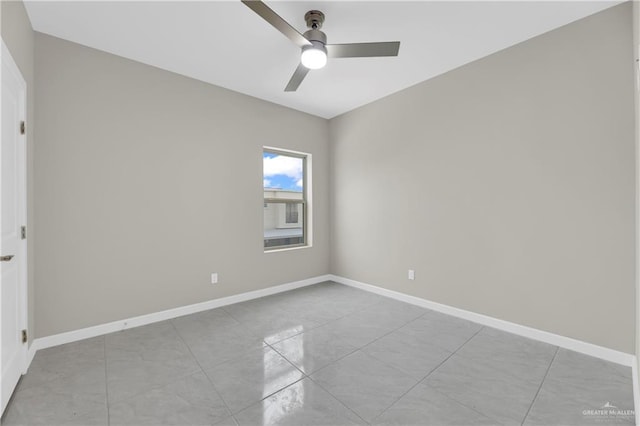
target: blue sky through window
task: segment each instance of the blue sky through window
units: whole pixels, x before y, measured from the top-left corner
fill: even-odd
[[[263,153],[263,188],[272,188],[300,192],[302,192],[303,186],[303,159],[301,158],[266,152]]]

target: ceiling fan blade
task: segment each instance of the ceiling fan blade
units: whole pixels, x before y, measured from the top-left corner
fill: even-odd
[[[326,47],[328,56],[334,58],[363,57],[397,56],[399,50],[400,44],[399,40],[394,42],[384,42],[362,43],[336,44],[327,44]]]
[[[301,64],[300,63],[291,78],[285,89],[285,92],[291,92],[296,91],[299,86],[309,71],[310,70]]]
[[[263,2],[259,0],[242,0],[242,2],[284,35],[300,47],[306,46],[311,44],[306,38],[271,9]]]

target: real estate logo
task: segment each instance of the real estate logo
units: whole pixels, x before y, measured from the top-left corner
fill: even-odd
[[[582,411],[583,416],[599,421],[629,421],[633,421],[635,414],[634,410],[622,409],[608,401],[603,404],[603,405],[596,409],[586,409]]]

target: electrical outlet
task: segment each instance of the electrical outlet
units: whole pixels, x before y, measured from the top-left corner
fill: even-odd
[[[411,280],[415,280],[415,271],[411,269],[409,269],[408,272],[408,279]]]
[[[212,273],[211,276],[211,284],[217,284],[218,282],[218,273]]]

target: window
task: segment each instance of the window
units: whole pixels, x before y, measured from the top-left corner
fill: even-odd
[[[310,180],[309,171],[310,155],[308,154],[269,148],[265,148],[263,152],[264,228],[263,238],[265,251],[277,249],[306,246],[310,245],[308,232],[309,226],[309,184]]]

